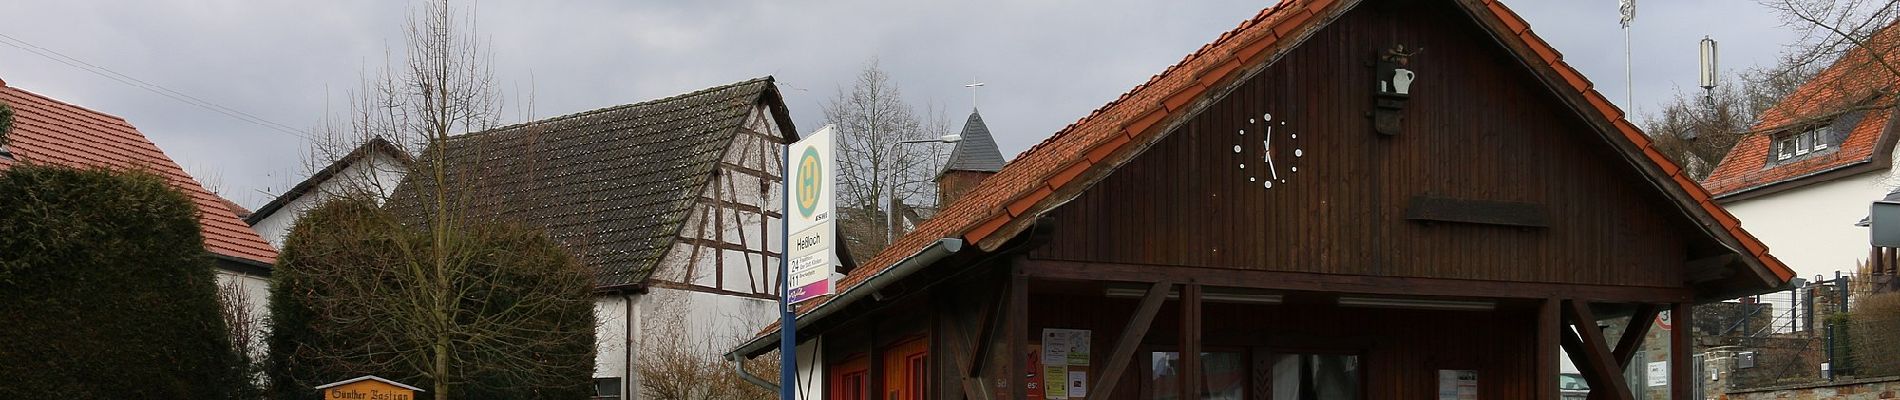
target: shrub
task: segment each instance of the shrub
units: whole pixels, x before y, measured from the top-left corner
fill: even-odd
[[[1865,296],[1854,302],[1849,324],[1847,348],[1851,349],[1851,357],[1846,357],[1857,376],[1887,376],[1900,375],[1900,328],[1900,297],[1900,293],[1882,293]]]
[[[203,247],[195,205],[155,174],[19,164],[0,172],[0,322],[0,378],[0,398],[232,398],[247,382],[241,378],[239,355],[231,345],[220,312],[212,261]]]
[[[478,399],[586,398],[592,391],[594,331],[590,277],[581,265],[540,232],[499,224],[473,224],[446,231],[442,243],[431,233],[402,222],[370,200],[345,198],[322,204],[306,212],[289,234],[272,279],[270,353],[267,372],[276,399],[319,399],[313,386],[372,373],[427,389],[436,381],[425,373],[433,338],[450,337],[454,376],[448,376],[451,397]],[[450,246],[446,252],[461,273],[447,290],[457,301],[452,326],[428,326],[414,314],[427,311],[414,305],[442,291],[418,283],[413,274],[432,266],[425,255],[439,242]]]

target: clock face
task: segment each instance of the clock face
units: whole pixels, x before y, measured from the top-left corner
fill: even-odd
[[[1299,135],[1283,120],[1275,121],[1271,113],[1264,113],[1257,117],[1249,118],[1236,133],[1232,150],[1237,166],[1249,183],[1258,185],[1264,189],[1270,189],[1286,183],[1300,171],[1299,166],[1304,152],[1299,143]]]

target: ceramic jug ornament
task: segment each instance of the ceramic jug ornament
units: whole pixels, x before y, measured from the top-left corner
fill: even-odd
[[[1394,87],[1394,92],[1398,94],[1409,94],[1409,89],[1415,77],[1415,73],[1409,69],[1399,68],[1394,70],[1392,82]]]

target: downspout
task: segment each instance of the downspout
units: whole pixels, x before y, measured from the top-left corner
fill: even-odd
[[[623,301],[625,318],[624,325],[624,350],[623,376],[621,399],[638,400],[638,396],[636,378],[634,374],[634,352],[637,346],[635,342],[636,328],[636,314],[634,306],[635,299],[632,292],[623,294]]]
[[[736,353],[729,354],[727,358],[731,363],[740,378],[748,382],[766,389],[776,393],[780,387],[752,374],[743,367],[743,363],[744,357]]]

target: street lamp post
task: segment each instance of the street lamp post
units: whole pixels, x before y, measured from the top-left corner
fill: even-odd
[[[895,239],[897,206],[899,202],[895,194],[897,187],[904,184],[918,183],[923,181],[911,181],[913,182],[893,183],[887,187],[886,218],[885,233],[886,239],[883,246],[889,247]],[[962,138],[957,134],[950,134],[932,139],[904,140],[893,143],[888,154],[894,154],[899,145],[925,143],[958,143]]]

